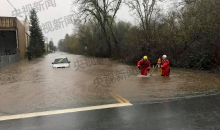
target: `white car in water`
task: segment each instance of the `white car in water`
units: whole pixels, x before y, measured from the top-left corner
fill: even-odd
[[[52,64],[53,64],[52,67],[55,68],[69,68],[70,66],[70,62],[67,57],[57,57]]]

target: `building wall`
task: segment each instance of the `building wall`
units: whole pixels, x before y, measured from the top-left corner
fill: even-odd
[[[13,54],[15,55],[10,55],[0,56],[0,68],[3,67],[7,66],[7,65],[15,63],[19,61],[20,59],[20,55],[18,54]]]
[[[16,28],[16,18],[14,17],[0,17],[0,56],[4,55],[6,50],[9,50],[15,52],[16,47],[17,49],[17,44],[15,36],[17,34],[15,33],[17,29]]]
[[[30,36],[29,27],[29,23],[26,18],[24,22],[21,23],[17,18],[13,17],[0,17],[0,35],[1,33],[0,42],[0,52],[3,54],[0,54],[0,68],[8,65],[20,61],[18,60],[23,59],[25,58],[26,50],[27,47],[29,42],[29,34]],[[5,55],[3,51],[5,50],[7,49],[13,52],[16,51],[16,53],[18,48],[19,53],[15,54]]]
[[[25,31],[25,28],[24,27],[18,19],[16,19],[17,31],[18,41],[19,45],[18,43],[20,55],[21,59],[24,59],[25,58],[26,50],[27,46],[26,48],[27,42],[26,44],[27,39],[26,41],[26,36],[24,35],[27,35]]]
[[[30,46],[29,45],[29,40],[30,33],[29,29],[30,31],[29,25],[30,27],[28,19],[27,20],[27,16],[23,22],[23,24],[25,28],[25,33],[26,43],[26,47]]]
[[[45,43],[45,53],[48,53],[49,45],[48,43]]]
[[[29,46],[29,36],[26,32],[25,37],[26,45],[26,49],[27,51],[27,47]]]
[[[10,53],[15,54],[17,53],[17,46],[16,35],[16,31],[1,31],[0,29],[0,56],[4,55],[6,51],[10,51]]]
[[[14,17],[0,17],[0,28],[6,30],[4,29],[9,30],[16,28],[16,18]]]

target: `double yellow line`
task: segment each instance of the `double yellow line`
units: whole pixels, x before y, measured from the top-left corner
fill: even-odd
[[[123,103],[130,103],[128,100],[118,94],[114,93],[110,93],[111,96],[115,98],[118,102]]]

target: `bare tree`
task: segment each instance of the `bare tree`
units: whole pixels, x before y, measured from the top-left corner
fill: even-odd
[[[113,31],[113,24],[117,13],[119,9],[122,2],[122,0],[74,0],[72,5],[74,14],[75,14],[77,19],[81,19],[80,20],[85,22],[85,24],[88,20],[92,20],[94,19],[98,22],[101,27],[102,31],[104,35],[109,48],[109,55],[111,56],[112,54],[111,37],[113,37],[113,39],[117,48],[118,48],[118,45],[117,39],[115,37]],[[118,53],[119,53],[119,49],[118,49]]]
[[[134,11],[134,13],[138,18],[139,23],[141,28],[142,28],[144,32],[144,36],[147,44],[148,44],[148,47],[150,47],[150,41],[149,36],[150,38],[151,28],[152,16],[155,10],[154,9],[156,5],[156,3],[159,1],[163,1],[161,0],[125,0],[125,2],[129,7],[132,10],[130,11]]]

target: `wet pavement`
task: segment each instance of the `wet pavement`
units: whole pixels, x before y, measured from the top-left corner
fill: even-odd
[[[47,116],[32,118],[0,122],[0,128],[4,130],[216,130],[220,129],[220,103],[220,96],[213,96],[209,97],[200,97],[194,98],[175,101],[164,101],[163,103],[141,104],[137,104],[133,106],[124,107],[120,108],[115,108],[83,112],[63,114],[59,115]]]
[[[140,105],[144,104],[143,109],[147,104],[160,103],[164,104],[164,101],[177,101],[187,99],[203,97],[209,95],[218,95],[220,88],[220,76],[203,71],[199,71],[180,69],[175,69],[171,68],[171,77],[160,77],[155,70],[154,76],[141,77],[135,66],[125,65],[116,61],[112,61],[108,59],[94,58],[89,57],[90,61],[96,62],[91,65],[86,57],[82,56],[63,53],[57,53],[48,55],[43,58],[36,59],[32,61],[23,60],[18,63],[0,69],[0,117],[3,116],[37,112],[67,109],[118,103],[130,102],[134,105],[133,107],[124,109],[136,109],[136,105]],[[67,56],[71,63],[71,67],[64,69],[54,69],[51,64],[57,56]],[[209,100],[211,104],[215,105],[217,102]],[[125,108],[116,108],[120,110]],[[203,107],[201,103],[199,107]],[[114,78],[111,80],[113,74]]]

